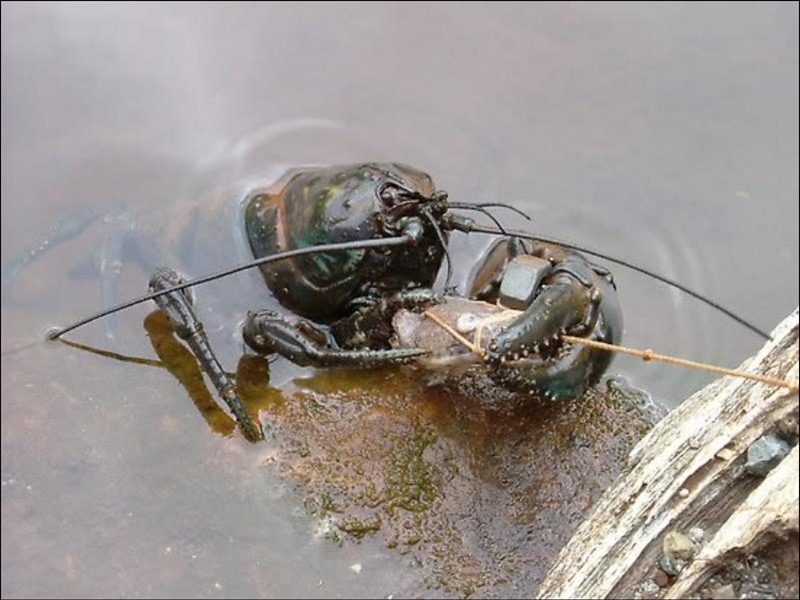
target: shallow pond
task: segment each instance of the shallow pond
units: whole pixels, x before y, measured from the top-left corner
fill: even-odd
[[[432,382],[402,368],[368,372],[311,372],[279,361],[269,366],[246,360],[239,368],[256,374],[247,400],[270,428],[269,441],[254,445],[233,434],[224,414],[186,392],[164,368],[126,363],[42,341],[45,330],[98,310],[112,293],[119,300],[143,293],[149,274],[125,251],[117,290],[105,290],[96,276],[98,250],[114,244],[122,230],[166,244],[182,267],[199,275],[228,264],[230,232],[222,221],[199,239],[218,252],[187,244],[168,231],[185,224],[191,203],[222,198],[295,164],[398,159],[425,170],[455,199],[511,202],[533,215],[531,230],[573,241],[637,262],[703,292],[768,330],[798,304],[798,59],[797,4],[413,4],[114,5],[2,4],[2,265],[7,268],[55,225],[89,208],[102,218],[35,260],[2,293],[2,596],[328,597],[529,595],[575,524],[622,466],[625,454],[648,424],[636,408],[643,391],[656,403],[673,407],[712,376],[617,356],[610,370],[611,380],[580,403],[535,407],[494,389],[484,381]],[[624,343],[733,367],[760,347],[760,338],[691,298],[614,266],[625,317]],[[255,274],[245,274],[195,291],[225,367],[235,370],[242,350],[234,325],[244,309],[270,303]],[[74,333],[73,339],[156,360],[153,306],[140,306]],[[477,237],[454,236],[455,262],[467,265],[487,241]]]

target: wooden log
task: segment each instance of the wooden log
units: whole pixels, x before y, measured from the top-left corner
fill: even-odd
[[[539,598],[631,598],[640,582],[651,576],[663,552],[664,537],[672,531],[687,532],[692,528],[702,528],[706,542],[665,593],[674,598],[687,596],[721,566],[729,552],[752,552],[776,536],[784,536],[798,529],[798,457],[797,446],[766,478],[750,474],[745,468],[748,447],[766,432],[797,436],[798,391],[734,377],[722,377],[696,393],[662,419],[635,447],[620,478],[598,501],[593,512],[559,554],[535,594]],[[740,366],[740,370],[798,381],[798,312],[797,308],[772,331],[773,340]]]

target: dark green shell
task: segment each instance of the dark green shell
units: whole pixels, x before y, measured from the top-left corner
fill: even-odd
[[[387,181],[397,181],[409,189],[430,197],[436,189],[428,175],[404,165],[368,163],[359,165],[304,169],[289,173],[276,191],[259,191],[246,201],[245,226],[249,242],[255,258],[289,250],[324,244],[372,239],[385,235],[380,216],[385,208],[376,191]],[[371,288],[389,292],[409,286],[432,286],[444,255],[440,243],[432,230],[424,241],[413,249],[359,250],[313,254],[260,266],[271,291],[283,305],[301,315],[313,318],[339,317],[347,304]]]

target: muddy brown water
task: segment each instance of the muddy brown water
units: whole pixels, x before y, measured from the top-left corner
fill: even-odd
[[[628,449],[648,426],[640,402],[674,406],[712,376],[617,357],[604,384],[579,402],[541,406],[500,391],[483,379],[442,380],[407,369],[315,372],[278,362],[241,361],[249,402],[269,427],[269,441],[254,446],[233,433],[224,413],[195,399],[163,368],[125,363],[42,341],[45,330],[97,310],[107,299],[140,295],[148,281],[141,255],[125,244],[117,289],[105,288],[96,271],[113,267],[108,250],[126,232],[193,274],[205,273],[233,261],[240,247],[223,208],[244,187],[273,178],[286,165],[397,159],[426,170],[455,199],[511,202],[532,214],[531,230],[582,243],[640,263],[701,291],[768,330],[798,304],[798,17],[796,4],[424,4],[426,5],[2,4],[2,265],[12,265],[51,228],[91,209],[100,217],[80,234],[36,258],[2,292],[2,596],[247,597],[530,596],[559,547],[621,467]],[[628,344],[734,367],[762,345],[757,337],[688,297],[616,266]],[[236,370],[242,351],[235,324],[245,309],[271,303],[256,276],[244,275],[197,289],[198,304],[226,367]],[[143,305],[75,333],[73,339],[155,360],[152,307]],[[487,242],[480,237],[455,236],[451,246],[462,276]],[[191,212],[197,205],[222,207],[224,213]]]

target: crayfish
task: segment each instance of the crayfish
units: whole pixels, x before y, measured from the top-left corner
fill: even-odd
[[[622,317],[614,280],[608,270],[589,261],[580,251],[521,232],[504,229],[489,208],[517,209],[500,203],[473,204],[449,201],[447,192],[437,189],[429,175],[406,165],[391,163],[368,163],[354,165],[292,169],[276,182],[249,190],[241,200],[240,223],[255,261],[191,282],[169,267],[158,268],[150,280],[150,294],[93,316],[49,335],[53,338],[97,318],[151,298],[168,316],[174,331],[188,346],[250,439],[262,436],[237,397],[235,383],[222,367],[195,312],[188,287],[257,265],[274,297],[289,313],[253,309],[245,318],[242,333],[247,346],[262,356],[277,353],[300,365],[318,367],[369,367],[422,360],[431,349],[416,346],[396,331],[398,314],[420,313],[445,302],[453,295],[446,282],[444,292],[433,288],[444,263],[448,282],[451,268],[448,241],[452,231],[491,233],[499,238],[473,273],[472,282],[462,302],[490,302],[519,312],[484,337],[483,357],[490,377],[502,386],[549,397],[580,394],[602,376],[611,361],[611,352],[564,343],[563,334],[618,344],[622,330]],[[456,210],[475,210],[493,220],[495,227],[483,227]],[[698,294],[662,277],[648,273],[699,298]]]

